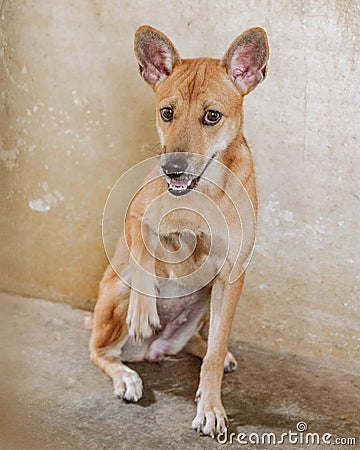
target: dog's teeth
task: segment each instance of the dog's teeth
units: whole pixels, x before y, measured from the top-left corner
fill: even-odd
[[[184,190],[188,188],[191,184],[192,180],[188,180],[187,182],[186,180],[186,185],[183,181],[184,184],[182,184],[170,183],[171,188],[175,190]]]

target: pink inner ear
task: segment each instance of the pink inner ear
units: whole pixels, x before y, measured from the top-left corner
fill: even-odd
[[[145,67],[147,68],[141,68],[141,73],[144,78],[148,83],[152,85],[156,84],[160,77],[160,75],[157,69],[153,65],[149,64]]]
[[[235,52],[231,59],[230,68],[230,74],[231,78],[235,81],[241,76],[241,79],[249,88],[261,81],[262,77],[261,73],[259,72],[260,68],[256,56],[256,48],[253,44],[249,44],[243,46]]]
[[[170,64],[169,63],[169,57],[166,53],[167,49],[162,46],[158,44],[154,44],[149,46],[148,51],[148,57],[154,67],[158,69],[162,74],[169,75],[169,68],[168,68],[166,63]]]
[[[159,44],[161,43],[150,43],[146,49],[146,57],[147,61],[142,73],[144,77],[150,84],[154,84],[162,78],[162,76],[168,76],[171,71],[171,57],[166,53],[169,53],[169,49],[164,45]]]

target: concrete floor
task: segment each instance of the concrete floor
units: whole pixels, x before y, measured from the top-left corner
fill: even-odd
[[[286,437],[284,444],[268,445],[228,443],[222,445],[215,440],[197,435],[190,427],[195,411],[194,395],[197,386],[200,361],[184,354],[176,361],[167,361],[161,364],[139,363],[130,365],[142,375],[144,386],[144,398],[137,404],[126,404],[113,397],[110,380],[89,362],[87,349],[89,333],[84,327],[84,312],[65,305],[1,294],[0,299],[0,335],[2,346],[0,357],[0,450],[116,449],[207,449],[232,448],[269,449],[332,448],[323,443],[315,446],[291,444]],[[336,437],[356,439],[356,444],[335,446],[339,448],[360,449],[360,376],[314,364],[294,357],[275,354],[238,344],[231,346],[240,363],[237,371],[224,377],[223,400],[230,420],[229,433],[251,433],[274,432],[280,440],[281,433],[289,431],[296,432],[296,424],[301,421],[307,423],[308,432],[322,434],[329,433],[333,435],[331,442],[335,443]]]

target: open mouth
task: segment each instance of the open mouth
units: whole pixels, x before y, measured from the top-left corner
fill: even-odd
[[[193,175],[187,174],[182,174],[181,176],[171,177],[167,176],[165,177],[167,182],[168,191],[172,194],[176,196],[180,196],[188,193],[195,188],[198,182],[200,177],[193,177]]]
[[[178,161],[173,161],[173,165],[166,166],[166,164],[161,166],[160,174],[166,179],[167,183],[168,190],[172,195],[179,196],[184,195],[195,189],[203,175],[211,162],[216,156],[217,152],[215,152],[207,161],[205,165],[199,175],[195,175],[190,173],[185,172],[181,166]],[[187,167],[187,162],[184,166]]]

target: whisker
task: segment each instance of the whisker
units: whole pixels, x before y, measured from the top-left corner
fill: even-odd
[[[150,126],[155,127],[156,125],[156,120],[154,119],[149,119],[145,122],[145,126]]]
[[[142,145],[140,150],[143,152],[150,152],[154,154],[159,155],[162,153],[162,148],[160,143],[158,143],[154,145],[150,144],[144,144]]]

